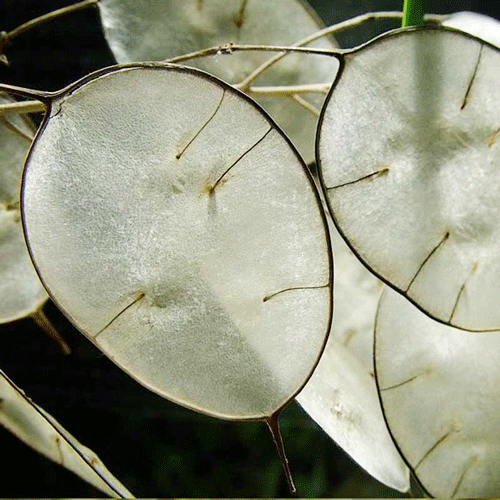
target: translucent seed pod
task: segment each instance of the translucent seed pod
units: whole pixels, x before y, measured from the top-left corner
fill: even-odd
[[[500,110],[496,104],[500,98],[500,89],[497,83],[500,55],[497,49],[482,41],[462,33],[441,28],[395,30],[344,56],[342,68],[324,107],[318,132],[318,162],[326,196],[337,227],[356,254],[373,272],[431,316],[444,323],[468,330],[492,330],[500,327],[499,291],[500,263],[500,192],[496,171],[500,161]]]
[[[273,0],[272,4],[265,0],[167,0],[160,2],[145,0],[101,0],[98,5],[106,39],[115,58],[120,63],[161,60],[210,47],[228,43],[288,46],[317,31],[322,27],[320,20],[306,2],[295,0]],[[259,85],[294,85],[329,82],[333,81],[339,64],[336,60],[328,57],[291,54],[267,70],[255,82]],[[308,163],[314,159],[314,140],[317,118],[291,96],[289,98],[259,97],[259,101],[290,137]],[[256,68],[273,56],[272,52],[246,52],[188,61],[188,64],[205,70],[233,84],[239,83],[252,73]],[[305,94],[298,97],[320,110],[325,95],[320,94]],[[333,38],[323,38],[310,44],[315,47],[329,49],[337,47]]]
[[[308,379],[322,351],[331,320],[332,283],[331,250],[316,187],[300,157],[274,122],[251,100],[222,82],[199,71],[172,66],[150,64],[112,68],[98,72],[55,94],[40,95],[50,108],[27,162],[23,187],[23,217],[28,244],[39,273],[53,299],[80,330],[122,368],[148,388],[180,404],[214,416],[233,419],[270,419],[294,397]]]
[[[398,447],[416,477],[430,495],[440,498],[498,497],[500,492],[500,465],[498,429],[500,401],[500,372],[498,366],[500,351],[500,332],[479,332],[472,334],[440,323],[428,317],[394,291],[387,289],[381,297],[377,319],[375,350],[376,372],[382,406],[390,430]]]

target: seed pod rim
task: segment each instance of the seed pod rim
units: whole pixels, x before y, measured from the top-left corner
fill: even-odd
[[[130,71],[147,69],[161,71],[166,69],[207,79],[229,92],[235,93],[259,111],[262,117],[267,120],[270,126],[279,133],[293,152],[302,168],[304,174],[314,195],[322,223],[325,237],[325,249],[328,255],[329,274],[328,279],[329,298],[327,323],[323,341],[314,364],[307,377],[300,386],[272,415],[253,417],[234,417],[223,414],[211,413],[199,407],[167,397],[148,384],[140,380],[126,368],[107,355],[118,367],[147,389],[175,403],[202,414],[231,421],[269,421],[273,416],[278,415],[290,404],[307,383],[311,377],[325,349],[333,319],[333,289],[334,285],[333,254],[332,245],[325,213],[321,203],[320,189],[299,152],[292,142],[275,121],[256,101],[246,94],[213,75],[202,70],[182,65],[160,62],[140,62],[114,65],[98,70],[87,75],[57,92],[43,92],[11,87],[10,91],[26,97],[42,100],[47,107],[43,121],[36,134],[26,160],[26,166],[30,161],[34,147],[48,124],[53,110],[53,101],[63,100],[77,90],[89,83],[111,74],[123,71]],[[23,230],[26,236],[26,241],[30,257],[37,273],[50,298],[74,326],[79,331],[100,350],[98,343],[79,326],[73,317],[58,301],[46,283],[36,263],[32,252],[25,220],[25,183],[28,167],[23,172],[21,188],[21,210]]]
[[[425,31],[434,31],[449,32],[476,41],[481,44],[491,48],[500,54],[500,49],[491,43],[473,35],[455,28],[436,24],[413,26],[391,30],[381,34],[370,40],[343,53],[338,55],[339,68],[331,87],[328,92],[321,110],[317,126],[315,144],[315,152],[317,169],[320,188],[326,201],[326,206],[336,228],[344,241],[360,262],[377,278],[392,289],[403,296],[422,312],[437,322],[465,331],[475,332],[496,331],[500,328],[500,325],[486,329],[482,328],[473,329],[451,323],[430,313],[414,299],[410,297],[406,291],[399,288],[370,265],[360,254],[344,233],[332,209],[328,196],[328,192],[324,178],[322,163],[319,152],[319,148],[324,119],[328,105],[335,94],[336,87],[343,74],[346,62],[350,57],[392,37],[404,36],[410,33]]]

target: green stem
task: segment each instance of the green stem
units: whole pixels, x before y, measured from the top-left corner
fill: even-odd
[[[424,15],[427,9],[427,0],[404,0],[402,24],[403,27],[413,26],[417,26],[423,24],[424,19]]]

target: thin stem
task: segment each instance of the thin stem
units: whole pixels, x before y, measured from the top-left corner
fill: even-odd
[[[279,457],[281,461],[289,488],[292,495],[296,494],[296,488],[293,479],[288,460],[286,455],[282,438],[279,426],[279,415],[274,414],[269,418],[265,420],[268,427],[271,433],[278,452]]]
[[[332,83],[320,83],[318,84],[306,84],[300,85],[278,86],[258,86],[250,87],[247,91],[249,94],[257,96],[292,96],[297,94],[310,93],[316,93],[327,94]]]
[[[296,94],[292,96],[292,99],[312,114],[317,117],[321,116],[320,115],[320,110],[310,103],[310,102],[299,95]]]
[[[285,97],[291,96],[302,93],[321,93],[326,94],[331,84],[329,83],[288,86],[258,86],[248,89],[249,93],[258,96],[281,95]],[[24,101],[4,104],[0,104],[0,116],[6,116],[10,114],[25,114],[39,112],[44,112],[46,109],[46,103],[36,100]],[[31,97],[38,97],[46,101],[51,99],[52,95],[51,93],[38,92],[0,84],[0,91],[5,91]],[[247,46],[232,46],[231,50],[279,50],[308,51],[312,49],[275,47]],[[214,55],[220,51],[221,47],[214,47],[205,50],[174,58],[176,62],[180,60],[186,60],[207,55]],[[335,53],[320,51],[324,55],[334,56]]]
[[[353,27],[368,21],[383,18],[401,18],[402,13],[398,12],[380,12],[376,13],[370,13],[361,15],[320,30],[296,42],[292,45],[297,47],[306,45],[316,40],[346,29]],[[258,67],[247,77],[235,86],[239,89],[244,91],[266,70],[284,57],[288,53],[284,52],[275,55],[267,61]]]
[[[0,117],[5,116],[12,114],[25,114],[39,112],[43,112],[46,110],[46,106],[43,102],[39,101],[20,101],[22,102],[17,102],[5,104],[0,104]]]
[[[320,30],[300,40],[292,45],[298,47],[306,45],[316,40],[365,23],[377,20],[386,19],[402,19],[403,12],[391,11],[383,11],[381,12],[376,12],[363,14]],[[288,52],[283,52],[275,55],[258,67],[235,87],[245,92],[255,80],[266,70],[287,55]],[[427,20],[436,21],[443,21],[447,16],[441,15],[430,15],[425,16]]]
[[[33,28],[52,20],[70,13],[92,6],[97,5],[99,0],[84,0],[77,3],[51,12],[29,21],[6,33],[7,40],[9,41],[26,32]]]
[[[333,57],[339,57],[339,55],[350,52],[350,49],[331,49],[333,50],[288,46],[247,45],[240,45],[230,43],[208,48],[182,55],[174,57],[164,61],[166,63],[178,63],[194,59],[210,56],[223,55],[221,54],[228,55],[234,52],[245,51],[259,51],[282,52],[296,52]]]
[[[30,134],[28,133],[19,126],[11,121],[5,116],[0,116],[0,124],[7,128],[9,130],[15,133],[19,136],[31,143],[34,137],[34,133],[32,129]]]
[[[0,83],[0,93],[3,92],[23,97],[29,99],[40,101],[48,106],[55,96],[57,96],[57,92],[50,92],[42,91],[15,86],[13,85]]]
[[[424,15],[427,8],[427,0],[404,0],[403,14],[402,23],[402,27],[417,26],[423,24],[424,20]]]
[[[31,317],[36,324],[42,329],[47,336],[56,342],[62,352],[67,355],[71,353],[71,349],[67,343],[61,335],[56,329],[41,309],[40,309],[31,314]]]
[[[246,90],[246,94],[256,97],[275,97],[290,98],[296,101],[296,102],[314,115],[319,116],[320,112],[319,110],[300,95],[300,94],[311,93],[320,93],[326,95],[332,83],[325,83],[323,84],[311,84],[282,86],[257,86],[251,87]]]

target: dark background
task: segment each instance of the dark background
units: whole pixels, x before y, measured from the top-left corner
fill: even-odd
[[[232,423],[204,416],[163,400],[143,388],[118,369],[78,332],[69,323],[50,302],[45,311],[73,349],[71,356],[63,356],[55,345],[28,319],[0,327],[0,367],[36,402],[50,413],[84,444],[94,450],[115,475],[138,497],[277,497],[289,495],[271,437],[266,427],[260,423]],[[97,9],[89,9],[59,19],[19,37],[6,51],[11,67],[0,67],[0,81],[42,90],[57,90],[94,70],[114,63],[101,31]],[[282,432],[300,497],[376,497],[405,496],[378,483],[361,469],[321,431],[297,404],[292,404],[282,415]],[[0,440],[3,458],[0,487],[0,497],[101,497],[100,493],[69,472],[33,452],[5,430],[0,429]],[[400,10],[402,2],[390,0],[350,1],[310,1],[326,25],[371,10]],[[4,0],[0,29],[8,31],[27,20],[68,4],[60,0]],[[443,13],[455,10],[473,10],[500,18],[498,4],[476,1],[429,0],[429,12]],[[337,38],[346,47],[360,41],[359,34],[346,33]],[[361,35],[366,38],[376,33],[373,27]],[[390,23],[381,25],[382,29],[390,28]]]

